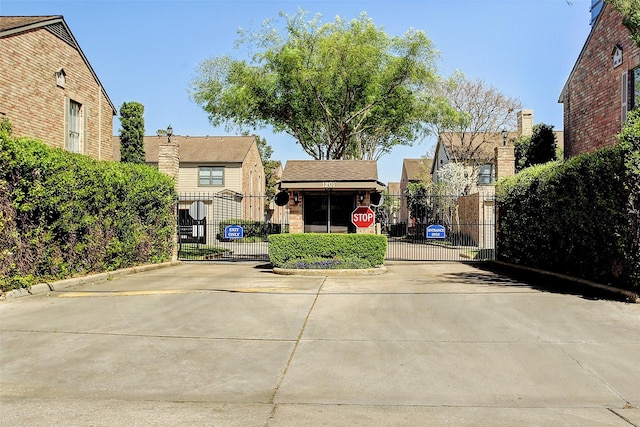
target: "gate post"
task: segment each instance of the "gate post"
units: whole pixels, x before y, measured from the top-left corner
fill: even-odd
[[[173,178],[176,192],[178,192],[179,166],[179,147],[177,143],[168,141],[164,143],[159,144],[158,167],[159,171]],[[174,228],[171,261],[177,261],[178,257],[178,233],[177,206],[174,211],[176,216],[174,223],[175,230]]]

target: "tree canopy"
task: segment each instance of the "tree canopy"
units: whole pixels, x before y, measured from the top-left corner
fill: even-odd
[[[537,164],[541,164],[558,159],[557,152],[557,143],[553,125],[548,125],[540,123],[533,126],[532,135],[519,138],[515,141],[516,173],[526,168]]]
[[[260,30],[252,33],[242,32],[237,45],[256,53],[247,60],[234,59],[227,55],[205,60],[200,66],[196,77],[191,84],[191,98],[208,113],[211,124],[247,132],[259,127],[270,126],[277,132],[285,132],[294,137],[306,153],[316,159],[377,159],[397,145],[409,145],[427,135],[429,122],[446,113],[446,104],[433,95],[440,81],[435,66],[437,52],[424,32],[411,29],[401,37],[388,35],[365,14],[349,21],[336,17],[334,21],[323,23],[320,16],[307,20],[307,13],[301,10],[295,15],[279,14],[285,20],[284,31],[277,29],[274,20],[266,21]]]

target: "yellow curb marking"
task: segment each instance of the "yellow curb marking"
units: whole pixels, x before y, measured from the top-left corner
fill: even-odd
[[[164,295],[187,294],[210,293],[268,293],[284,293],[296,291],[294,288],[281,288],[269,287],[267,288],[255,288],[233,289],[222,289],[200,290],[196,289],[192,290],[158,290],[136,291],[118,291],[96,292],[66,292],[58,295],[59,298],[71,298],[94,297],[108,297],[131,296]]]

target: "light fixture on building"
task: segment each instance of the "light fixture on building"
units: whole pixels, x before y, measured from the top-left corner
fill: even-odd
[[[293,200],[294,198],[294,203],[297,204],[299,203],[299,195],[298,193],[294,193]]]
[[[170,124],[167,128],[167,133],[168,143],[172,142],[171,141],[171,137],[173,134],[173,129]]]
[[[502,130],[503,146],[506,146],[507,141],[508,131],[505,129]]]
[[[364,201],[365,197],[364,193],[360,192],[358,198],[359,196],[359,201],[361,205]]]

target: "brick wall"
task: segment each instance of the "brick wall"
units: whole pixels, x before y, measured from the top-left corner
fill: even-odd
[[[562,99],[564,106],[565,157],[571,157],[584,152],[591,152],[601,147],[617,143],[616,134],[620,132],[622,124],[621,104],[622,100],[621,75],[640,65],[640,49],[633,44],[628,31],[622,23],[621,15],[609,5],[605,5],[600,17],[589,38],[563,92]],[[623,64],[613,69],[612,53],[617,44],[623,48]]]
[[[88,113],[87,128],[87,154],[98,159],[113,160],[112,135],[113,111],[107,98],[77,50],[44,28],[37,29],[0,38],[0,75],[2,79],[0,86],[0,112],[12,123],[14,135],[32,137],[41,140],[52,147],[65,148],[65,96],[85,106]],[[57,86],[55,73],[62,68],[66,74],[66,83],[64,88]]]
[[[249,151],[242,164],[242,193],[246,195],[257,196],[264,196],[265,192],[265,175],[264,170],[257,145],[254,143]],[[243,200],[243,205],[244,219],[251,219],[260,221],[264,220],[264,203],[260,198],[248,197]]]

